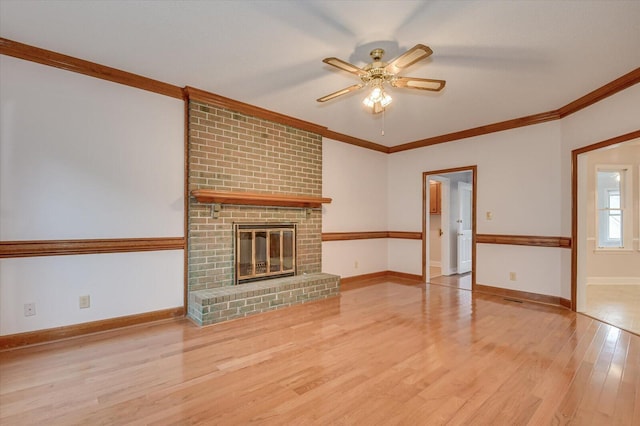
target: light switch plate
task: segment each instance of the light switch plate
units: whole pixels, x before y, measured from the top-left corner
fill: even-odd
[[[81,309],[85,309],[90,307],[90,297],[89,295],[79,296],[79,308]]]

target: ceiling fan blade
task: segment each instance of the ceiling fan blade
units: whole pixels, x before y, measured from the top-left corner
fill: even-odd
[[[446,83],[447,82],[443,80],[429,79],[406,77],[399,77],[392,81],[391,80],[391,85],[395,87],[417,89],[433,91],[439,91],[443,89]]]
[[[337,91],[323,97],[317,99],[317,102],[325,102],[327,101],[348,93],[356,90],[361,88],[365,85],[361,83],[359,84],[353,85],[343,89]]]
[[[431,55],[433,52],[429,47],[421,44],[417,44],[417,45],[410,49],[406,52],[393,60],[386,65],[385,70],[392,74],[396,74],[401,70]]]
[[[346,62],[334,57],[333,57],[323,59],[323,62],[327,64],[356,75],[360,77],[367,75],[367,72],[360,68],[356,66]]]

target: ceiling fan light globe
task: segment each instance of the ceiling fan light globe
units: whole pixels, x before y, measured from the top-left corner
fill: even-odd
[[[372,91],[369,97],[374,103],[377,102],[381,101],[383,97],[383,93],[384,93],[381,88],[377,87],[375,87]]]
[[[373,100],[371,100],[369,96],[368,96],[363,99],[363,103],[366,107],[370,108],[374,108],[373,107],[375,103]]]
[[[383,106],[381,107],[387,107],[392,101],[392,97],[389,95],[383,92],[383,96],[381,102],[380,100],[380,104]]]

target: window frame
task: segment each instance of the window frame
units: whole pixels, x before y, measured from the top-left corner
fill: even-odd
[[[630,165],[613,164],[599,164],[595,166],[594,181],[595,231],[595,251],[600,252],[623,251],[632,251],[634,246],[633,233],[634,210],[633,201],[633,171],[634,167]],[[620,207],[615,210],[620,212],[619,216],[622,222],[621,231],[622,246],[601,246],[600,230],[600,222],[601,212],[605,210],[611,211],[611,208],[603,209],[599,206],[598,172],[616,172],[620,173],[619,197]],[[609,233],[609,227],[607,222],[605,230]],[[607,214],[607,221],[611,216]],[[609,205],[609,199],[606,204]]]

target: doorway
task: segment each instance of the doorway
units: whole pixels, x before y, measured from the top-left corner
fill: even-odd
[[[574,193],[573,202],[572,293],[572,305],[574,310],[640,335],[640,247],[638,241],[638,210],[640,195],[640,138],[627,139],[622,136],[573,151],[573,189]]]
[[[423,172],[423,222],[422,277],[425,282],[471,290],[475,284],[475,267],[476,185],[477,179],[476,166],[464,167]]]

